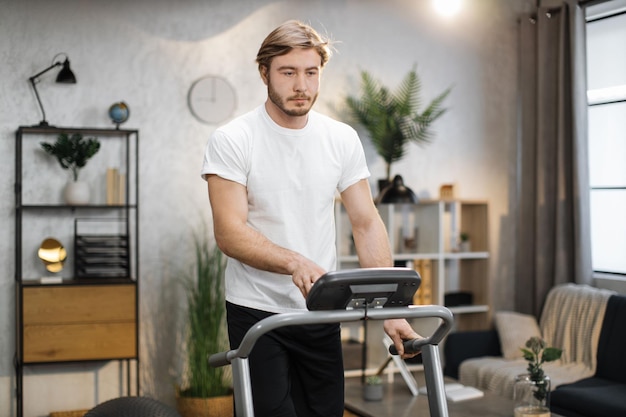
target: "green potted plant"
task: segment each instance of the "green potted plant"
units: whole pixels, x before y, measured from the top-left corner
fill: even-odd
[[[378,401],[382,400],[383,396],[383,390],[382,379],[379,374],[371,375],[365,378],[365,383],[363,390],[363,399],[367,401]]]
[[[70,170],[72,181],[68,182],[65,192],[66,203],[76,205],[89,203],[89,188],[87,184],[78,180],[80,171],[86,164],[100,149],[100,143],[97,138],[83,138],[83,135],[79,133],[73,133],[71,136],[66,133],[61,133],[57,138],[56,142],[52,144],[44,142],[40,144],[43,150],[47,153],[55,157],[63,169]]]
[[[460,252],[469,252],[471,249],[470,237],[468,233],[466,232],[461,232],[459,236],[459,248],[458,248]]]
[[[186,359],[183,381],[177,389],[177,408],[182,416],[200,416],[207,412],[212,416],[233,416],[233,405],[230,386],[225,379],[225,367],[213,368],[208,365],[208,356],[226,349],[226,338],[224,284],[225,258],[217,246],[210,246],[207,238],[196,236],[194,240],[195,252],[195,262],[184,281],[187,300]]]
[[[415,67],[405,77],[396,90],[392,91],[373,78],[369,72],[361,71],[361,93],[359,97],[349,96],[346,101],[349,108],[359,123],[366,129],[377,152],[386,163],[386,183],[391,182],[391,165],[405,156],[409,143],[425,144],[432,139],[431,124],[447,110],[441,106],[443,102],[452,89],[447,89],[436,97],[420,113],[421,97],[421,82]]]
[[[550,417],[549,399],[550,387],[550,379],[545,373],[542,366],[544,363],[554,361],[560,359],[562,354],[562,350],[554,347],[548,347],[546,342],[539,337],[532,337],[525,343],[525,347],[521,348],[524,358],[528,363],[527,369],[528,373],[520,375],[516,378],[514,389],[515,405],[514,412],[516,416],[521,415],[545,416]]]

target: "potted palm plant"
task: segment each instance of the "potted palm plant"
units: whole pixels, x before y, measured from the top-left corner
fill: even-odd
[[[97,138],[83,138],[83,134],[75,133],[70,136],[66,133],[61,133],[57,138],[56,142],[52,144],[44,142],[40,144],[43,150],[47,153],[55,157],[63,169],[71,170],[71,181],[69,181],[65,189],[65,198],[67,203],[74,205],[85,204],[89,202],[89,186],[85,183],[79,181],[79,172],[86,164],[100,149],[100,143]]]
[[[226,380],[224,367],[213,368],[208,365],[208,355],[225,350],[226,340],[224,282],[225,258],[217,246],[210,247],[207,238],[195,236],[195,262],[184,282],[187,298],[186,360],[183,381],[177,389],[177,408],[182,417],[208,415],[217,417],[233,415],[233,403],[230,386]]]
[[[432,139],[431,124],[445,113],[446,109],[442,107],[442,103],[449,94],[452,89],[447,89],[436,97],[420,113],[421,99],[421,82],[415,67],[404,77],[397,90],[392,91],[373,78],[369,72],[361,71],[361,93],[359,97],[349,96],[346,101],[349,108],[359,123],[366,129],[377,152],[386,163],[386,177],[383,181],[383,185],[391,181],[391,164],[405,157],[409,143],[425,144]]]

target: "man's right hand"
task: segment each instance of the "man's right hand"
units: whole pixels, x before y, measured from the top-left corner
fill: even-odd
[[[326,273],[324,269],[310,260],[302,256],[292,273],[292,281],[300,290],[303,296],[306,298],[313,285],[320,277]]]

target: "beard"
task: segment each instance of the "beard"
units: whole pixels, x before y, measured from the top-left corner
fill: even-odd
[[[316,100],[318,95],[317,93],[312,97],[302,94],[298,94],[285,98],[282,97],[276,90],[272,88],[271,83],[268,83],[268,96],[273,103],[284,113],[289,116],[304,116],[308,114]],[[308,100],[304,103],[297,102],[294,107],[287,107],[290,105],[290,101],[296,99],[304,99]]]

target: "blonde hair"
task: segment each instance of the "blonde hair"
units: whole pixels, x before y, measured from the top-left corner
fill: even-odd
[[[299,21],[295,20],[289,20],[276,28],[265,38],[257,54],[256,60],[260,73],[263,67],[269,69],[272,59],[277,56],[285,55],[295,48],[300,48],[307,49],[312,48],[316,50],[321,58],[321,66],[323,67],[329,60],[332,55],[330,41],[324,38],[310,26]]]

